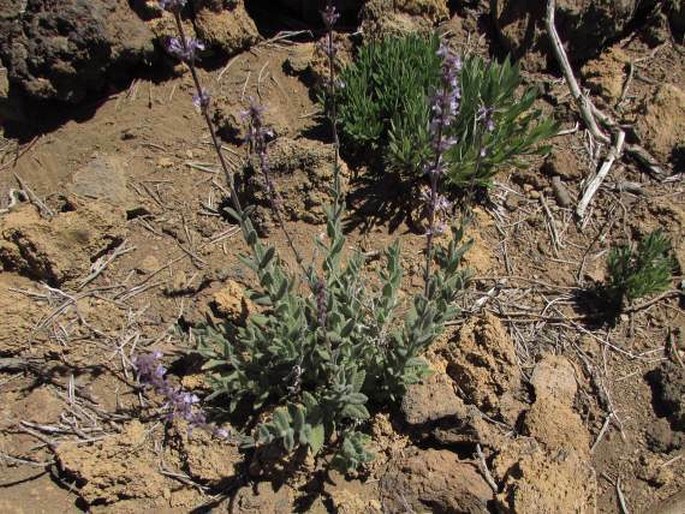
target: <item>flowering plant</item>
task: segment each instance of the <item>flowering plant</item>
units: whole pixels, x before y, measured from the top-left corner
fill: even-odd
[[[440,41],[437,35],[427,39],[414,34],[388,39],[362,47],[355,62],[342,71],[341,78],[345,86],[338,93],[343,140],[352,151],[375,155],[379,149],[386,168],[403,176],[415,176],[432,154],[434,133],[431,122],[435,107],[433,99],[434,92],[441,89],[442,61],[438,52]],[[444,153],[442,166],[448,184],[454,187],[487,186],[500,167],[505,164],[521,165],[518,156],[547,150],[539,143],[557,132],[557,124],[532,108],[537,95],[535,88],[528,88],[520,95],[515,94],[522,83],[518,68],[509,61],[486,63],[481,57],[472,56],[465,58],[453,78],[459,82],[459,111],[441,127],[446,140],[455,141]]]
[[[280,223],[297,261],[299,273],[292,273],[273,248],[260,241],[246,209],[240,204],[231,172],[224,161],[207,108],[210,98],[201,109],[227,180],[232,208],[227,209],[240,227],[249,251],[241,258],[258,279],[249,296],[262,309],[248,317],[244,326],[207,325],[195,331],[214,392],[208,399],[222,399],[230,412],[242,409],[258,426],[247,438],[249,446],[278,446],[288,454],[300,446],[315,455],[325,451],[334,455],[333,464],[345,469],[353,469],[372,458],[362,427],[374,409],[400,399],[408,386],[421,378],[428,369],[420,355],[442,331],[446,322],[458,314],[455,298],[466,285],[470,274],[459,267],[469,244],[461,244],[462,228],[450,227],[451,237],[437,241],[439,213],[446,208],[444,197],[439,193],[445,155],[454,143],[443,130],[459,110],[458,58],[444,46],[436,56],[443,68],[442,88],[436,91],[429,134],[433,143],[425,168],[432,178],[430,191],[425,194],[431,217],[427,233],[425,287],[404,304],[399,297],[402,269],[398,242],[384,252],[386,265],[377,275],[374,288],[367,283],[364,254],[357,250],[347,254],[342,222],[345,213],[338,163],[337,117],[334,72],[335,45],[330,44],[337,14],[329,1],[322,17],[328,30],[329,79],[327,108],[335,154],[332,204],[327,210],[326,234],[314,240],[321,256],[321,265],[305,264],[284,225]],[[262,107],[252,103],[243,117],[248,124],[248,142],[257,159],[279,221],[278,193],[270,177],[267,141],[270,129],[263,124]],[[195,399],[163,384],[161,368],[141,358],[139,378],[166,396],[173,414],[193,418]],[[194,68],[194,58],[184,57],[191,46],[180,31],[183,52],[176,53],[190,67],[198,95],[203,91]],[[178,7],[171,10],[179,21]]]
[[[171,384],[166,376],[167,370],[161,362],[162,354],[158,350],[150,353],[138,355],[134,360],[133,364],[136,370],[139,382],[165,398],[166,402],[163,407],[166,411],[168,420],[181,419],[187,422],[191,430],[195,428],[200,428],[208,431],[222,438],[228,437],[228,432],[223,429],[214,427],[207,422],[206,415],[199,406],[199,398],[195,395]]]

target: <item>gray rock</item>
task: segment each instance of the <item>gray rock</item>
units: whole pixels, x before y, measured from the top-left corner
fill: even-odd
[[[98,154],[88,163],[74,174],[72,180],[73,184],[71,190],[78,195],[93,199],[105,200],[109,203],[128,209],[133,206],[133,196],[127,188],[127,178],[123,159],[115,156]]]
[[[567,406],[572,406],[577,390],[577,385],[575,369],[569,360],[562,356],[548,354],[541,361],[537,363],[533,371],[530,381],[534,388],[535,392],[536,400],[549,399]]]

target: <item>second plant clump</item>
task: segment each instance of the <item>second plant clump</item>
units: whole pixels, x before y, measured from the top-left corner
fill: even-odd
[[[673,272],[677,263],[672,251],[671,241],[658,229],[643,237],[635,246],[623,245],[612,248],[607,258],[607,280],[600,290],[612,312],[620,312],[626,304],[648,295],[665,291],[671,284]]]
[[[431,95],[440,82],[441,59],[436,55],[441,40],[436,36],[429,38],[413,34],[372,43],[361,48],[355,62],[344,69],[341,75],[342,86],[338,93],[343,140],[358,152],[370,154],[380,151],[386,168],[405,177],[415,177],[430,155],[431,139],[429,124],[431,113]],[[447,163],[446,178],[448,185],[462,189],[472,186],[489,186],[494,175],[501,166],[521,164],[517,159],[522,155],[547,151],[540,143],[557,132],[559,125],[532,106],[538,94],[535,88],[529,87],[520,95],[516,94],[522,80],[518,68],[507,59],[502,62],[487,62],[476,55],[465,58],[458,77],[461,91],[459,113],[446,129],[446,135],[456,142],[444,156]]]

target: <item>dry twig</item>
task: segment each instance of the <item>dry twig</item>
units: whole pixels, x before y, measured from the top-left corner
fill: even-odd
[[[16,173],[14,173],[14,176],[21,188],[21,189],[26,195],[31,203],[35,205],[38,209],[42,217],[51,218],[56,214],[31,190],[23,179],[23,178]]]
[[[476,444],[476,449],[479,460],[478,459],[479,468],[484,477],[484,478],[495,494],[499,493],[499,489],[496,483],[489,470],[483,453],[480,444]]]
[[[605,144],[611,143],[611,138],[600,127],[600,123],[615,135],[611,151],[597,174],[587,185],[582,198],[576,210],[577,217],[582,219],[594,195],[607,175],[614,161],[620,158],[624,150],[630,154],[654,175],[661,179],[665,175],[664,171],[653,157],[643,148],[638,145],[626,145],[624,132],[613,118],[603,112],[594,105],[587,95],[583,94],[574,75],[569,61],[554,23],[555,9],[555,0],[547,0],[546,26],[553,50],[558,63],[562,70],[572,96],[578,106],[581,115],[593,138]]]
[[[126,247],[127,242],[125,239],[119,246],[115,248],[111,255],[105,255],[98,259],[91,267],[91,273],[83,279],[77,288],[77,291],[81,291],[84,287],[100,275],[107,267],[111,263],[118,257],[126,254],[136,249],[136,246]]]

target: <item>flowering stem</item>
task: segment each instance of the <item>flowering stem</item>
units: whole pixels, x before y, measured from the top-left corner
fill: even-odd
[[[438,197],[439,175],[436,171],[430,174],[430,197],[428,207],[428,230],[426,246],[426,257],[424,273],[424,295],[428,297],[431,266],[433,258],[433,247],[435,231],[435,216]],[[440,120],[438,127],[437,139],[440,140],[444,129],[444,120]],[[435,154],[434,169],[438,169],[441,156],[439,151]]]
[[[428,222],[424,276],[424,295],[428,297],[430,290],[431,267],[434,251],[433,247],[435,235],[438,231],[436,224],[436,212],[440,203],[440,210],[445,210],[446,200],[439,194],[440,176],[445,173],[444,155],[457,142],[447,134],[449,126],[455,120],[460,108],[461,93],[458,74],[461,69],[461,60],[443,43],[437,51],[442,60],[442,69],[441,84],[432,101],[430,126],[429,130],[432,137],[433,147],[433,160],[425,167],[430,180],[430,192],[428,196]]]
[[[204,94],[194,61],[194,57],[190,57],[187,61],[196,90],[200,100],[200,109],[210,134],[211,139],[217,155],[228,186],[232,205],[241,218],[240,225],[244,236],[247,237],[247,228],[242,221],[244,211],[243,210],[236,190],[233,176],[222,152],[220,143],[209,114],[208,103],[202,100]],[[188,41],[186,38],[179,11],[174,9],[173,13],[180,38],[184,51],[191,55]]]
[[[263,107],[259,105],[251,98],[250,106],[246,112],[245,117],[249,125],[249,131],[247,139],[251,144],[251,149],[253,153],[257,155],[261,172],[266,186],[269,200],[270,208],[280,229],[286,238],[287,243],[295,258],[297,264],[306,278],[309,274],[304,265],[304,260],[299,252],[289,231],[287,228],[279,207],[282,202],[281,198],[273,183],[270,173],[270,168],[267,155],[267,144],[266,139],[269,133],[265,127],[262,115]]]
[[[342,195],[339,172],[339,150],[340,146],[337,128],[337,102],[335,94],[335,57],[336,51],[333,36],[334,36],[333,27],[339,17],[331,0],[327,0],[325,9],[323,13],[323,19],[326,30],[326,54],[328,58],[328,118],[330,122],[333,140],[334,150],[334,207],[337,212]]]
[[[167,420],[182,419],[189,423],[189,429],[200,428],[221,438],[229,436],[226,430],[215,427],[208,423],[204,411],[198,406],[199,398],[193,394],[185,391],[180,387],[174,387],[165,376],[167,371],[161,362],[162,353],[157,350],[147,354],[141,354],[135,357],[133,364],[141,384],[152,389],[166,400],[165,407],[168,411]]]

